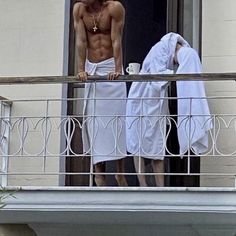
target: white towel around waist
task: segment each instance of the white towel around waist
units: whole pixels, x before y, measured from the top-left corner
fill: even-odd
[[[126,156],[126,146],[125,123],[125,110],[127,94],[126,93],[126,85],[122,82],[96,82],[94,83],[86,83],[85,90],[84,114],[83,133],[83,142],[84,152],[92,155],[94,164],[99,162],[119,159]],[[89,75],[93,75],[104,76],[111,72],[114,72],[115,67],[114,58],[112,58],[102,62],[96,63],[86,62],[86,70]]]

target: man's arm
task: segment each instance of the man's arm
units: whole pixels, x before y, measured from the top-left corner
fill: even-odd
[[[80,3],[76,3],[74,6],[73,10],[74,26],[76,37],[76,48],[78,51],[78,75],[79,79],[84,80],[82,81],[87,80],[87,74],[85,71],[85,65],[87,50],[87,38],[85,26],[81,16],[82,14],[83,5]]]
[[[117,1],[115,1],[111,3],[110,9],[110,13],[112,18],[111,29],[111,37],[113,50],[113,54],[115,61],[115,72],[121,74],[122,72],[123,63],[122,44],[122,40],[123,32],[125,17],[125,10],[121,3]],[[116,74],[115,77],[117,77]]]

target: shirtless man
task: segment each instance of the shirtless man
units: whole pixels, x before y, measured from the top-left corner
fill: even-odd
[[[122,37],[125,15],[125,11],[121,3],[117,1],[95,0],[80,0],[80,2],[75,3],[73,11],[74,22],[74,26],[76,34],[76,44],[78,52],[78,78],[82,81],[86,81],[89,75],[108,75],[108,80],[115,80],[122,72]],[[124,168],[123,159],[126,155],[125,128],[117,120],[115,124],[119,128],[118,132],[114,135],[114,124],[110,121],[116,117],[125,116],[125,110],[126,88],[125,83],[115,82],[103,82],[95,84],[89,83],[85,83],[85,103],[84,114],[93,119],[93,122],[87,122],[87,131],[88,148],[84,148],[85,152],[90,153],[93,158],[93,163],[95,166],[95,173],[101,173],[95,175],[95,181],[98,186],[106,186],[105,171],[105,161],[117,160],[117,172],[124,172]],[[122,175],[116,175],[116,179],[119,186],[127,186],[126,178]],[[94,93],[97,98],[104,98],[104,100],[86,100],[86,98],[94,98]],[[102,127],[101,119],[104,123],[109,124],[107,128]],[[96,128],[98,129],[95,137],[92,131]],[[83,144],[86,146],[85,138],[83,138]],[[91,126],[95,123],[98,127]],[[90,116],[95,113],[96,117]],[[108,101],[109,97],[113,99]],[[93,142],[93,147],[90,146]],[[101,116],[107,116],[106,118]]]

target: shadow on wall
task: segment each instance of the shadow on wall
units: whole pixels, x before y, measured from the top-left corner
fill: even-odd
[[[26,224],[22,225],[18,224],[1,224],[0,227],[0,235],[3,236],[37,236],[37,234]]]

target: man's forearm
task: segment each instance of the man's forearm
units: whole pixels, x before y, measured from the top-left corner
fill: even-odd
[[[115,61],[115,71],[121,73],[122,73],[123,63],[122,47],[120,42],[115,41],[113,44],[113,54]]]
[[[85,67],[86,55],[86,45],[79,44],[77,48],[78,52],[78,72],[83,71],[85,71]]]

